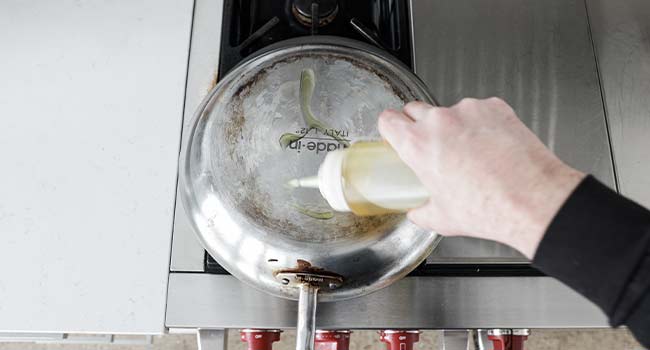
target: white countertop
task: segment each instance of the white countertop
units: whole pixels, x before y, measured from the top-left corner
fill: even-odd
[[[2,162],[0,176],[0,331],[29,332],[157,333],[163,332],[177,170],[193,2],[188,0],[144,0],[124,2],[88,1],[39,1],[7,1],[0,3],[0,156]]]

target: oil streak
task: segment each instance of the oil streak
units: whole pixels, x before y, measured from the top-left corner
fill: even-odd
[[[293,207],[300,213],[315,219],[324,220],[328,220],[333,218],[335,214],[331,211],[327,211],[313,210],[297,204],[292,204]]]
[[[293,133],[286,133],[282,135],[279,140],[280,146],[285,149],[293,142],[300,140],[308,134],[312,129],[316,129],[323,134],[332,138],[345,146],[349,146],[350,142],[332,131],[336,129],[330,127],[326,124],[316,118],[313,114],[311,107],[311,102],[313,95],[316,80],[314,71],[311,69],[305,69],[301,72],[299,92],[299,100],[303,118],[308,128],[307,132],[301,135]]]

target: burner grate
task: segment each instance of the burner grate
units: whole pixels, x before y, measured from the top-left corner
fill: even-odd
[[[412,55],[407,0],[276,0],[272,1],[256,0],[225,0],[219,69],[221,75],[225,74],[242,60],[256,51],[269,45],[283,40],[306,35],[334,35],[359,40],[378,46],[396,57],[406,65],[412,68]],[[310,20],[314,17],[319,17],[318,23]]]

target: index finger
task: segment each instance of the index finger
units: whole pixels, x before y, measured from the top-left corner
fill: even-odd
[[[403,113],[389,109],[382,112],[379,117],[378,126],[379,131],[382,137],[394,147],[396,142],[403,138],[403,137],[414,124],[414,121]]]
[[[404,113],[405,114],[412,119],[416,121],[421,120],[427,117],[432,109],[436,107],[421,101],[414,101],[406,104],[403,109]]]

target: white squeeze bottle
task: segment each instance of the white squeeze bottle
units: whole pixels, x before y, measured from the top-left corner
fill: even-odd
[[[413,172],[398,156],[396,152],[385,142],[358,142],[345,149],[329,152],[320,167],[317,177],[294,179],[289,184],[295,187],[317,187],[323,196],[334,210],[344,212],[352,212],[357,215],[362,216],[401,212],[423,205],[429,199],[429,194]]]

